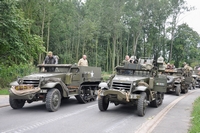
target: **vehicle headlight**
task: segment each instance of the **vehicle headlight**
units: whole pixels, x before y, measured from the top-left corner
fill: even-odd
[[[42,86],[46,84],[45,78],[43,77],[41,77],[40,82],[41,87]]]
[[[23,83],[23,79],[20,78],[17,80],[18,84],[22,84]]]
[[[99,84],[99,87],[102,88],[108,88],[108,86],[106,82],[103,82]]]
[[[132,85],[135,86],[136,86],[136,82],[133,82]]]

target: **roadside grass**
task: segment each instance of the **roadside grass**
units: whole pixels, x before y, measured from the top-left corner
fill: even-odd
[[[9,89],[8,88],[2,89],[0,87],[0,95],[9,95]]]
[[[193,118],[192,121],[192,125],[189,131],[189,133],[199,133],[200,131],[200,125],[199,127],[200,119],[200,97],[196,99],[193,105],[192,118]]]

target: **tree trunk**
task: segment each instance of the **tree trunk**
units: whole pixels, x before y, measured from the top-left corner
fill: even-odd
[[[85,46],[86,44],[85,37],[83,42],[82,49],[82,55],[85,54],[87,54],[83,52],[85,52]]]
[[[113,39],[113,51],[112,55],[113,53],[112,58],[112,73],[114,73],[115,61],[115,54],[116,40],[116,36],[114,34]]]
[[[44,27],[45,15],[46,11],[45,10],[45,3],[43,6],[43,15],[42,22],[41,33],[41,37],[43,41],[44,31]],[[39,58],[38,62],[39,64],[42,63],[42,59],[40,58],[42,58],[42,54],[40,52],[39,54]]]
[[[140,35],[140,32],[137,36],[133,37],[133,45],[132,43],[133,47],[133,55],[135,55],[136,57],[137,53],[136,52],[138,39]]]
[[[95,65],[97,68],[98,61],[97,63],[98,58],[97,54],[98,56],[98,37],[96,37],[96,41],[95,45],[96,49],[96,53],[95,56],[96,54],[95,58],[96,56]]]
[[[76,59],[78,62],[79,56],[79,51],[80,39],[80,31],[79,29],[78,35],[78,39],[76,52]]]
[[[47,39],[46,51],[49,51],[49,42],[50,30],[50,15],[48,21],[48,26]]]
[[[107,46],[106,59],[107,60],[106,67],[107,73],[109,70],[109,61],[108,57],[109,53],[109,49],[110,41],[108,36],[107,41]]]
[[[177,25],[177,19],[176,21],[177,15],[176,13],[173,17],[172,28],[171,39],[170,50],[169,61],[168,59],[169,63],[172,59],[172,54],[173,46],[174,38],[176,37],[174,37],[176,25]]]
[[[126,55],[128,55],[129,49],[129,33],[128,33],[127,46]]]

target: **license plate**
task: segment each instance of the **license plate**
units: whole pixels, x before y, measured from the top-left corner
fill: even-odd
[[[14,87],[16,88],[14,89],[19,90],[23,90],[32,89],[33,87],[33,85],[19,85]]]

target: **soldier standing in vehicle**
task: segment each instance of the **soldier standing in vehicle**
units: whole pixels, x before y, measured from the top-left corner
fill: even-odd
[[[83,57],[78,61],[78,66],[88,66],[87,56],[85,55],[81,56]]]
[[[45,58],[43,62],[43,64],[58,64],[58,60],[54,55],[53,57],[53,52],[49,51],[47,56]],[[45,67],[45,70],[48,72],[54,72],[55,71],[55,67]]]
[[[130,57],[127,55],[126,55],[124,60],[122,61],[122,65],[125,65],[126,63],[130,63]]]

